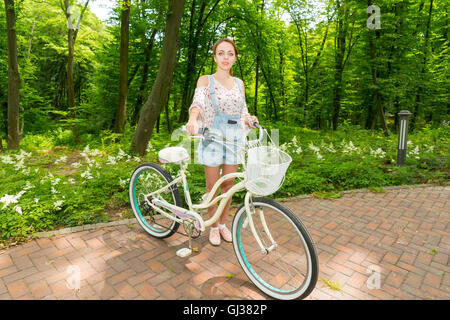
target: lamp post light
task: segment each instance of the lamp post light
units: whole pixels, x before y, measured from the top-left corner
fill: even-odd
[[[401,166],[405,164],[406,154],[407,145],[408,127],[409,118],[411,114],[412,113],[407,110],[403,110],[398,113],[398,114],[400,118],[400,125],[398,141],[397,163],[397,166]]]

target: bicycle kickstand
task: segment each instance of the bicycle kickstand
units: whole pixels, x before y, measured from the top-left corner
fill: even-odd
[[[193,224],[189,224],[187,230],[186,230],[188,234],[189,248],[182,248],[180,249],[176,252],[177,256],[181,257],[183,258],[188,256],[193,252],[192,241],[193,227],[194,229]]]

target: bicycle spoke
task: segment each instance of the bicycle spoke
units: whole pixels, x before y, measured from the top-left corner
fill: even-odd
[[[178,228],[178,223],[153,209],[149,203],[148,195],[163,188],[173,180],[170,176],[163,168],[155,164],[150,163],[139,166],[134,172],[130,181],[130,199],[133,211],[140,224],[147,232],[156,237],[162,238],[172,235]],[[171,204],[177,205],[181,205],[181,199],[177,189],[172,187],[162,192],[156,194],[151,197],[158,197]]]

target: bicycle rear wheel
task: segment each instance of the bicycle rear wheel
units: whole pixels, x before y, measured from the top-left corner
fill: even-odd
[[[138,222],[145,231],[156,238],[165,238],[170,236],[176,232],[179,227],[179,223],[153,210],[145,200],[145,196],[165,186],[173,180],[170,174],[162,167],[154,163],[144,163],[137,167],[134,171],[131,177],[129,187],[129,196],[132,209],[135,216]],[[166,191],[157,195],[170,203],[178,206],[182,206],[182,201],[177,186],[175,185]]]
[[[278,202],[267,198],[253,198],[252,203],[255,210],[252,219],[257,233],[264,247],[270,250],[263,253],[253,234],[247,217],[247,213],[244,204],[237,210],[233,222],[232,230],[234,251],[241,266],[251,281],[261,290],[270,297],[283,300],[302,299],[308,296],[315,287],[318,276],[318,259],[315,247],[311,237],[302,222],[289,209]],[[262,220],[264,220],[276,245],[274,246],[263,226]],[[263,217],[261,220],[261,212]]]

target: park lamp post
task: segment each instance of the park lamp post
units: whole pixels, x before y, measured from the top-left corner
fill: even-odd
[[[406,154],[407,145],[408,127],[409,118],[411,114],[412,113],[407,110],[403,110],[398,113],[398,114],[400,118],[400,124],[398,142],[397,162],[397,166],[401,166],[405,164]]]

